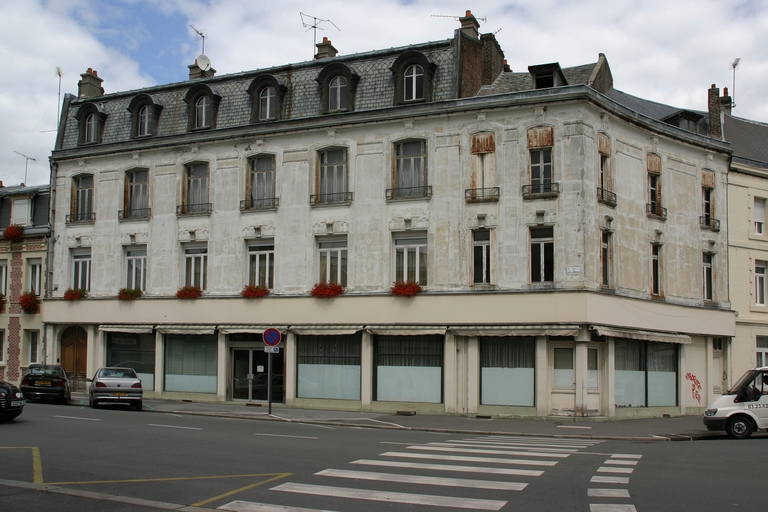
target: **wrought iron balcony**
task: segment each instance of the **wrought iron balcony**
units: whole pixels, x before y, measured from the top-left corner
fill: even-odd
[[[468,202],[498,202],[500,193],[499,187],[492,187],[486,188],[465,189],[465,200]]]
[[[647,215],[652,216],[658,218],[662,220],[667,220],[667,209],[661,206],[657,203],[646,203],[646,211]]]
[[[78,223],[91,223],[95,222],[95,212],[84,212],[68,215],[66,215],[65,220],[65,224]]]
[[[347,204],[353,202],[353,192],[340,192],[336,193],[316,194],[310,196],[310,205],[339,204]]]
[[[407,199],[428,198],[432,196],[432,186],[421,186],[419,187],[410,187],[386,189],[386,200]]]
[[[598,187],[597,190],[597,197],[599,202],[615,207],[617,204],[617,197],[615,193],[607,189],[602,188]]]
[[[558,196],[560,192],[560,184],[555,182],[544,182],[540,183],[535,183],[522,186],[522,194],[524,199],[552,198]]]
[[[141,209],[136,209],[118,210],[118,220],[131,220],[148,219],[151,214],[151,208],[143,208]]]
[[[279,198],[272,197],[270,198],[264,198],[244,200],[240,201],[240,211],[257,210],[266,210],[277,209],[279,205]]]
[[[212,203],[199,203],[193,204],[178,205],[176,209],[176,214],[179,216],[206,215],[210,215],[212,211]]]
[[[700,216],[699,219],[700,227],[710,229],[716,231],[720,231],[720,221],[710,216]]]

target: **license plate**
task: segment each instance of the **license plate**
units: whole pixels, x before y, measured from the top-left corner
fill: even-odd
[[[118,397],[122,397],[127,396],[127,392],[113,392],[112,395]]]
[[[25,405],[25,401],[24,400],[21,400],[17,401],[12,401],[11,404],[12,407],[22,406]]]
[[[49,386],[51,385],[51,381],[45,380],[40,380],[36,381],[36,384],[42,386]]]

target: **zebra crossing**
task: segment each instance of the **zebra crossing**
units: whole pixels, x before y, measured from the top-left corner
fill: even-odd
[[[508,504],[509,491],[524,491],[530,482],[574,454],[602,442],[598,440],[584,440],[501,436],[480,436],[471,438],[402,446],[396,451],[386,451],[371,459],[351,460],[349,469],[328,468],[313,474],[319,479],[310,483],[285,482],[269,490],[282,493],[367,501],[432,506],[442,509],[499,510]],[[617,484],[628,483],[628,477],[619,475],[631,474],[639,456],[628,455],[609,458],[590,482],[605,484]],[[237,512],[333,512],[319,510],[237,500],[221,506],[217,510]],[[619,488],[589,488],[588,498],[629,498],[628,490]],[[451,496],[448,488],[479,489],[489,491],[501,491],[498,496],[475,498]],[[371,488],[372,482],[403,484],[410,487],[417,486],[424,493],[387,491]],[[590,506],[592,512],[634,510],[619,504],[615,505],[597,503]],[[464,473],[464,477],[452,476],[456,473]],[[347,486],[353,481],[360,487]]]

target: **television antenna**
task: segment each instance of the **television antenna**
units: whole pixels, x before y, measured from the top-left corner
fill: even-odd
[[[735,82],[736,70],[740,62],[740,58],[736,58],[731,65],[733,72],[733,77],[731,95],[731,109],[735,109],[736,105],[735,100]]]
[[[205,44],[205,39],[206,37],[203,31],[196,29],[193,25],[189,25],[196,33],[198,36],[202,38],[202,49],[201,54],[205,54],[204,48]]]
[[[465,18],[467,16],[463,16],[443,15],[431,15],[431,17],[437,17],[452,18],[457,21],[461,19],[461,18]],[[487,17],[481,17],[483,18],[476,17],[474,18],[478,20],[485,24],[487,19]]]
[[[27,181],[27,177],[28,163],[30,160],[34,162],[37,162],[36,158],[31,157],[17,151],[12,151],[15,153],[25,158],[25,175],[24,184],[26,185]]]
[[[63,71],[62,71],[61,67],[57,66],[55,71],[58,78],[58,91],[57,114],[57,124],[59,121],[60,116],[61,98],[61,88]]]
[[[303,27],[307,29],[306,31],[313,30],[314,38],[314,44],[317,45],[317,29],[323,30],[323,28],[319,26],[321,22],[322,23],[329,23],[340,31],[339,27],[334,24],[331,20],[327,19],[322,19],[300,12],[300,15],[302,22]]]

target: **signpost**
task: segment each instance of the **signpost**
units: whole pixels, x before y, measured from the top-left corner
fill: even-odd
[[[271,415],[272,409],[272,357],[273,353],[279,353],[279,349],[278,346],[281,340],[281,335],[280,331],[274,328],[268,328],[263,332],[262,337],[263,340],[266,345],[264,348],[265,352],[268,353],[268,382],[267,386],[268,400],[268,414]]]

